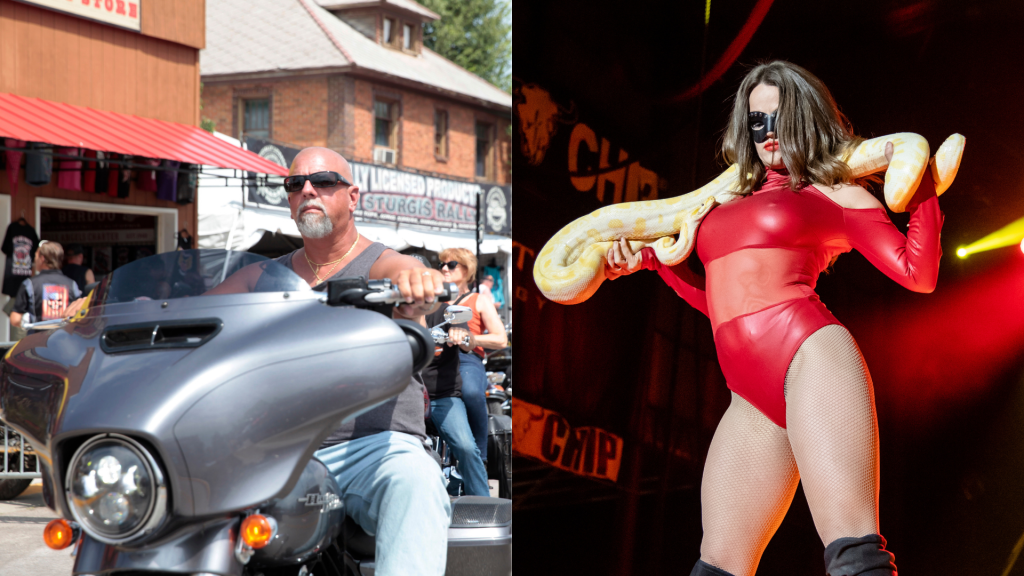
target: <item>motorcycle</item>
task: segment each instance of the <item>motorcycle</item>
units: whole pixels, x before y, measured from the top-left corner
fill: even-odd
[[[511,414],[510,402],[512,395],[512,346],[506,347],[489,353],[483,361],[487,371],[488,385],[486,394],[488,399],[488,411],[493,414],[503,414],[507,416]],[[511,341],[511,326],[507,326],[506,330]]]
[[[187,250],[148,257],[118,268],[95,288],[74,320],[41,322],[7,354],[0,368],[0,418],[26,438],[35,450],[42,470],[44,502],[61,515],[44,529],[44,541],[54,549],[73,548],[75,574],[171,574],[364,576],[374,574],[374,542],[346,516],[338,485],[313,453],[340,422],[386,401],[407,387],[410,376],[429,362],[434,346],[430,333],[416,323],[390,319],[389,311],[400,298],[387,281],[364,282],[361,278],[330,281],[326,294],[314,291],[290,269],[257,255],[216,250]],[[453,501],[446,574],[511,574],[511,500],[465,496]]]
[[[490,409],[491,398],[487,396],[487,449],[489,454],[494,456],[486,461],[487,481],[496,481],[499,498],[512,498],[512,420],[508,416]],[[441,463],[445,478],[451,483],[462,484],[462,477],[458,469],[458,462],[445,442],[441,439],[429,418],[426,433],[430,435],[436,457]],[[436,345],[440,346],[453,340],[447,334],[447,330],[454,324],[465,324],[473,318],[473,309],[467,306],[449,305],[444,312],[444,322],[429,329]],[[459,487],[449,486],[450,493],[459,493]],[[468,336],[461,342],[455,343],[469,344]],[[487,372],[488,381],[494,377]]]

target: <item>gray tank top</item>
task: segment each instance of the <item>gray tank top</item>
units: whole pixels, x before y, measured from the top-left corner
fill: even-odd
[[[425,388],[419,373],[415,373],[408,386],[402,393],[381,405],[366,412],[356,418],[344,423],[327,437],[320,447],[325,448],[346,441],[371,435],[385,431],[394,431],[406,433],[425,440]],[[327,279],[347,277],[361,277],[368,280],[371,267],[387,248],[381,243],[375,242],[366,248],[342,269]],[[275,260],[293,270],[292,261],[295,251]],[[318,291],[325,291],[327,286],[326,281],[312,288]]]

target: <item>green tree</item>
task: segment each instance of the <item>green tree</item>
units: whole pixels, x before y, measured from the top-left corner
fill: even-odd
[[[424,27],[424,45],[506,91],[511,91],[512,45],[511,0],[420,0],[421,4],[441,15],[440,20],[426,23]]]

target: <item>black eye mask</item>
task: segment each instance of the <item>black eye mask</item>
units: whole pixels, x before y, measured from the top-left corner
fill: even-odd
[[[753,139],[755,143],[760,144],[766,140],[768,132],[776,133],[777,127],[778,110],[768,115],[762,112],[748,112],[748,126],[752,133]]]

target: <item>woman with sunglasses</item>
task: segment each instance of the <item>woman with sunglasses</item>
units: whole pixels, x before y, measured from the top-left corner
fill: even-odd
[[[483,460],[487,462],[487,442],[488,432],[486,398],[486,372],[482,361],[486,349],[496,350],[507,346],[507,334],[490,298],[470,291],[469,283],[474,280],[477,270],[477,259],[470,250],[463,248],[451,248],[440,252],[441,270],[446,282],[452,282],[458,285],[460,296],[451,304],[471,307],[474,319],[468,324],[477,345],[472,349],[460,345],[460,373],[462,377],[462,395],[471,427]]]
[[[693,274],[685,262],[674,267],[663,266],[648,247],[633,255],[627,241],[616,242],[605,258],[610,279],[643,268],[656,270],[677,293],[710,317],[720,364],[733,398],[716,431],[707,456],[701,490],[703,533],[701,556],[691,575],[754,575],[763,550],[783,519],[800,480],[824,549],[827,574],[893,576],[897,571],[878,529],[879,466],[878,437],[872,382],[859,348],[846,328],[824,307],[814,291],[818,275],[840,255],[855,248],[892,279],[915,292],[931,292],[935,287],[941,251],[939,235],[943,218],[928,169],[907,209],[911,216],[907,238],[893,225],[880,201],[852,180],[842,155],[860,144],[823,83],[803,68],[779,60],[753,68],[739,86],[722,150],[727,162],[739,164],[740,190],[750,195],[713,209],[704,219],[697,234],[696,252],[705,266],[706,280]]]

